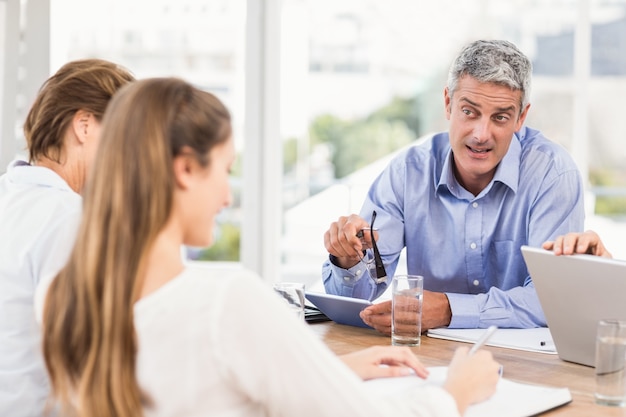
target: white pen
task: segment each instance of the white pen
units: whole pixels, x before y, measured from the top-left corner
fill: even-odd
[[[480,339],[476,341],[476,342],[472,347],[469,352],[468,355],[472,355],[482,347],[489,339],[495,332],[498,328],[494,325],[491,325],[485,332]]]

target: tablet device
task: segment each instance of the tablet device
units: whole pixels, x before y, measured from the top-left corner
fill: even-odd
[[[360,312],[368,306],[373,304],[368,300],[340,296],[323,293],[315,293],[311,292],[305,294],[306,298],[311,302],[328,317],[337,323],[367,328],[372,328],[363,322],[359,315]]]

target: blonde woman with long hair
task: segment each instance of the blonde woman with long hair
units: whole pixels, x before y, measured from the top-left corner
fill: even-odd
[[[83,219],[70,261],[49,288],[43,313],[44,353],[55,396],[68,414],[85,417],[176,416],[357,416],[450,416],[462,413],[469,404],[492,395],[498,378],[498,365],[485,350],[469,357],[465,348],[457,352],[449,370],[449,378],[444,387],[420,388],[393,398],[371,396],[361,379],[416,373],[423,377],[428,373],[408,348],[376,347],[338,358],[311,332],[294,318],[266,285],[253,273],[243,270],[216,270],[182,263],[180,245],[210,246],[215,217],[231,200],[228,177],[235,156],[229,112],[216,97],[176,78],[142,80],[123,89],[113,100],[104,119],[99,155],[85,193]],[[262,321],[251,318],[254,311],[263,311]]]

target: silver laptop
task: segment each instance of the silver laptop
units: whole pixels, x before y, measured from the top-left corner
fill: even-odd
[[[521,250],[535,287],[559,356],[563,360],[593,366],[595,361],[595,345],[597,322],[601,319],[626,319],[626,262],[589,255],[555,256],[552,252],[522,245]]]

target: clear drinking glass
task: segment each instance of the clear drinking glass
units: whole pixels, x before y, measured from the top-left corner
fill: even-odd
[[[273,285],[274,290],[298,319],[304,322],[305,318],[304,310],[305,310],[305,283],[287,282],[280,282]]]
[[[392,281],[392,345],[407,346],[418,346],[421,341],[421,327],[422,311],[423,289],[423,277],[416,275],[396,275]]]
[[[613,406],[626,406],[626,375],[625,371],[626,359],[626,321],[618,320],[600,320],[598,324],[596,344],[596,354],[595,365],[596,383],[595,400],[597,404]]]

